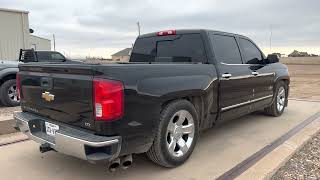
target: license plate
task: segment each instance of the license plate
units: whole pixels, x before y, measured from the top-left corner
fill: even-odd
[[[58,131],[59,130],[59,126],[48,122],[45,122],[46,132],[47,134],[51,136],[55,136],[57,130]]]

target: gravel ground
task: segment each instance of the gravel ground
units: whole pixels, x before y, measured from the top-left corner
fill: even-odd
[[[308,142],[297,152],[287,161],[285,165],[278,170],[272,177],[271,179],[274,180],[300,179],[313,180],[319,180],[320,178],[320,132],[319,132]]]

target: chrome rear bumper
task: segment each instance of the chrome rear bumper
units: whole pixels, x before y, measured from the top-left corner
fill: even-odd
[[[109,137],[96,135],[86,130],[80,130],[66,125],[58,122],[53,122],[48,119],[30,113],[24,112],[14,112],[14,118],[16,121],[16,128],[28,136],[32,140],[41,144],[45,144],[49,146],[53,149],[64,154],[70,155],[82,159],[92,161],[99,161],[106,160],[110,161],[114,159],[119,156],[120,151],[121,147],[121,137],[117,136]],[[46,134],[44,122],[49,122],[58,125],[59,129],[54,136],[50,136]]]

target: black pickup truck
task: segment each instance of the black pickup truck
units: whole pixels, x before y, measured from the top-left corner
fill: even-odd
[[[21,49],[19,55],[19,60],[17,61],[5,61],[1,60],[0,63],[0,101],[2,105],[9,106],[17,106],[21,103],[17,94],[16,83],[16,74],[19,70],[18,69],[18,65],[22,63],[37,62],[65,62],[71,61],[67,59],[60,53],[55,51],[35,51],[32,49]]]
[[[230,120],[255,111],[263,110],[268,114],[274,116],[280,116],[286,107],[290,81],[287,67],[279,62],[279,58],[274,55],[265,56],[253,41],[244,36],[230,33],[207,30],[172,30],[147,34],[139,36],[135,43],[128,63],[100,64],[42,64],[31,63],[19,65],[19,71],[17,81],[21,99],[22,112],[15,113],[16,127],[40,144],[40,152],[53,150],[90,161],[98,161],[107,162],[112,170],[120,166],[127,167],[132,163],[132,154],[145,153],[154,162],[165,167],[175,167],[185,162],[191,154],[199,137],[199,131],[212,127],[223,121]]]

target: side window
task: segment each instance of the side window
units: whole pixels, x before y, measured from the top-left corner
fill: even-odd
[[[138,38],[135,43],[132,51],[130,57],[130,62],[153,62],[155,61],[156,49],[156,40],[154,37],[150,37],[148,38]]]
[[[51,56],[49,56],[49,53],[40,51],[38,51],[37,53],[36,51],[37,59],[39,62],[46,62],[51,60]]]
[[[207,61],[205,53],[204,48],[203,42],[201,37],[200,34],[186,34],[178,36],[176,39],[171,40],[159,41],[157,43],[157,50],[156,61],[159,62],[199,62],[204,63]]]
[[[235,38],[231,36],[219,35],[214,35],[210,38],[212,38],[213,45],[213,49],[216,59],[217,59],[221,62],[229,64],[242,64],[242,62],[239,49],[237,44]]]
[[[59,53],[51,53],[51,59],[54,61],[63,61],[66,59]]]
[[[243,51],[244,55],[244,59],[246,64],[260,64],[262,59],[262,55],[260,51],[253,43],[248,40],[241,38],[240,39],[240,45]]]

